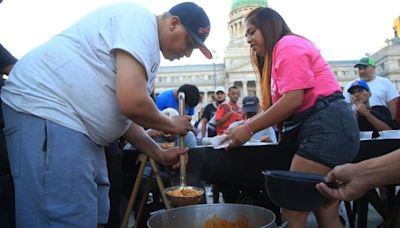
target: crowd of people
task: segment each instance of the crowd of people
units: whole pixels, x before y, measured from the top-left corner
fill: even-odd
[[[354,67],[358,69],[360,78],[341,88],[333,72],[313,42],[292,31],[278,12],[266,6],[255,9],[246,16],[244,27],[245,36],[250,48],[250,58],[261,86],[261,96],[241,96],[240,88],[234,85],[216,88],[212,103],[206,105],[198,118],[197,127],[193,126],[195,110],[202,98],[196,85],[184,84],[177,88],[165,91],[153,97],[155,89],[155,80],[160,63],[160,52],[168,61],[191,56],[193,49],[198,49],[208,58],[213,57],[204,43],[210,31],[210,21],[203,9],[195,3],[185,2],[176,5],[161,15],[154,15],[147,9],[135,3],[118,3],[100,8],[88,14],[73,25],[17,60],[0,44],[0,72],[10,76],[1,90],[2,110],[1,138],[0,227],[97,227],[108,223],[110,207],[108,195],[110,184],[104,151],[122,137],[139,150],[147,154],[163,165],[177,168],[179,155],[187,155],[187,148],[177,148],[177,137],[184,136],[186,147],[200,146],[204,138],[223,136],[221,143],[230,142],[226,150],[241,146],[248,141],[285,143],[284,138],[298,145],[289,170],[315,173],[328,176],[328,180],[339,182],[339,188],[332,189],[322,183],[316,186],[321,193],[336,200],[314,212],[320,227],[341,227],[338,212],[339,200],[359,199],[368,189],[400,181],[399,166],[394,161],[400,161],[399,149],[385,156],[351,164],[359,149],[359,131],[373,131],[373,137],[378,137],[380,131],[399,129],[399,92],[389,80],[375,74],[375,61],[370,57],[362,57]],[[291,227],[304,227],[309,213],[284,209],[281,214]],[[184,115],[178,115],[178,95],[181,91],[186,95]],[[172,146],[165,146],[167,142],[173,142]]]

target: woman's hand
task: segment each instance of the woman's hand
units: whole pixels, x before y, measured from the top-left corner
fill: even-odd
[[[227,136],[221,140],[220,144],[222,144],[227,141],[232,140],[232,141],[227,148],[227,150],[230,149],[241,146],[242,145],[248,141],[251,137],[252,136],[251,134],[245,125],[240,125],[242,126],[235,127],[235,128],[231,130],[226,132],[227,134]]]

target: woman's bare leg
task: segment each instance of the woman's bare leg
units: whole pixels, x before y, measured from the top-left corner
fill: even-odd
[[[329,228],[343,227],[340,221],[338,213],[339,202],[333,204],[328,207],[322,207],[314,212],[317,219],[319,226],[324,228],[328,227]],[[326,175],[331,169],[330,167],[324,165],[297,155],[295,155],[292,161],[290,169],[292,171],[306,172],[318,174],[322,175]],[[283,218],[287,220],[290,228],[295,227],[303,227],[302,224],[306,224],[307,217],[308,213],[304,212],[301,212],[285,210],[283,212]],[[304,214],[306,215],[304,219]]]

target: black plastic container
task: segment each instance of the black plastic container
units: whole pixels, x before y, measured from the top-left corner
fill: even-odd
[[[316,188],[315,185],[322,182],[326,183],[326,177],[320,175],[308,173],[279,170],[265,170],[261,172],[265,178],[265,185],[267,193],[274,203],[282,208],[298,211],[314,211],[323,205],[328,199],[320,193]]]

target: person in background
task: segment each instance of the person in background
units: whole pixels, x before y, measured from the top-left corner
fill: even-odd
[[[17,60],[7,49],[0,44],[0,71],[1,75],[9,75],[10,72]],[[2,76],[1,81],[1,86],[4,85],[4,79]]]
[[[202,138],[201,133],[202,126],[201,121],[201,116],[202,116],[204,111],[204,107],[203,107],[198,111],[197,115],[197,119],[194,124],[194,129],[196,129],[195,133],[196,139],[198,142],[201,141]]]
[[[237,103],[240,96],[240,90],[239,88],[235,86],[231,86],[228,91],[228,93],[229,101],[225,103],[220,104],[217,109],[215,114],[216,130],[217,135],[221,135],[225,133],[231,123],[238,121],[243,119],[243,115],[241,109],[238,105]]]
[[[15,210],[14,193],[14,189],[9,164],[7,149],[3,132],[4,124],[3,117],[3,113],[0,108],[0,203],[0,227],[15,227]],[[2,87],[4,83],[3,75],[9,75],[12,68],[17,61],[17,59],[6,49],[0,44],[0,87]],[[2,102],[0,99],[0,105]],[[2,1],[0,0],[0,4]]]
[[[164,165],[177,166],[181,154],[186,155],[187,149],[178,148],[162,149],[147,134],[143,128],[152,128],[168,133],[184,135],[191,130],[190,116],[168,118],[159,111],[150,96],[153,90],[160,63],[161,54],[170,61],[186,56],[190,57],[194,49],[200,49],[207,58],[212,58],[211,54],[204,44],[210,30],[209,18],[201,7],[191,2],[180,3],[161,15],[154,15],[151,11],[136,3],[124,2],[101,7],[88,14],[68,28],[25,55],[16,63],[1,91],[5,124],[4,132],[10,157],[10,165],[15,187],[16,213],[16,227],[95,227],[99,224],[107,223],[109,212],[109,184],[104,147],[117,140],[122,136],[140,150]]]
[[[400,148],[390,153],[356,163],[350,163],[337,166],[327,174],[327,182],[338,182],[338,188],[330,188],[324,183],[317,184],[316,187],[322,194],[332,199],[350,201],[358,199],[365,195],[365,193],[374,188],[386,185],[395,184],[400,182],[400,165],[399,167],[400,159]]]
[[[104,224],[104,228],[111,228],[120,227],[121,223],[122,214],[121,213],[121,198],[123,187],[123,173],[122,166],[123,152],[124,143],[123,139],[119,139],[108,145],[104,147],[107,164],[107,169],[109,181],[110,182],[109,195],[110,206],[108,222]]]
[[[0,227],[15,227],[15,209],[14,188],[13,184],[12,177],[10,170],[8,155],[5,141],[5,137],[3,131],[4,126],[3,113],[0,108],[0,203],[0,223]],[[11,70],[17,61],[17,60],[7,49],[0,44],[0,89],[4,84],[4,79],[3,75],[9,75]],[[1,4],[3,0],[0,0]],[[0,105],[2,102],[0,99]]]
[[[298,134],[292,133],[293,142],[298,145],[290,166],[290,170],[325,175],[335,166],[352,161],[357,155],[359,148],[359,133],[355,116],[352,111],[350,105],[344,101],[339,83],[329,66],[320,53],[319,49],[310,41],[302,36],[293,33],[284,20],[276,11],[267,7],[261,7],[250,12],[245,19],[244,29],[246,38],[250,47],[251,61],[261,84],[261,106],[265,111],[247,120],[245,124],[234,129],[222,140],[221,145],[227,141],[232,140],[227,149],[235,148],[244,144],[257,132],[276,124],[283,125],[282,133],[286,134],[290,131],[296,131]],[[339,201],[336,201],[328,207],[322,207],[314,211],[319,227],[342,227],[338,212]],[[282,218],[288,222],[289,227],[305,227],[309,212],[282,209]]]
[[[212,137],[216,136],[216,125],[214,116],[218,106],[224,102],[226,97],[226,93],[224,87],[218,87],[215,91],[215,101],[212,102],[207,105],[206,106],[204,110],[203,114],[201,118],[201,138],[208,137]]]
[[[347,92],[351,94],[352,101],[355,105],[355,113],[357,118],[358,124],[360,131],[373,131],[372,137],[374,138],[379,136],[379,131],[388,130],[392,130],[394,124],[391,116],[390,112],[387,107],[379,105],[380,106],[370,106],[369,101],[370,96],[371,98],[371,92],[369,87],[367,83],[361,80],[357,80],[352,83]]]
[[[359,75],[361,80],[365,81],[368,85],[372,94],[369,100],[370,106],[375,106],[379,105],[388,107],[391,114],[393,121],[396,117],[397,108],[396,107],[396,98],[399,97],[399,93],[396,89],[394,85],[389,79],[376,75],[375,68],[375,61],[370,57],[364,57],[359,60],[359,62],[353,67],[358,68]],[[348,92],[344,92],[345,100],[351,104],[351,96]],[[351,86],[352,82],[349,82],[345,87],[343,91],[348,91],[348,88]]]
[[[159,110],[163,110],[167,108],[173,108],[178,111],[179,111],[179,103],[178,96],[179,92],[183,92],[185,95],[185,107],[184,111],[186,115],[193,116],[195,108],[198,104],[200,100],[200,94],[198,89],[197,86],[189,84],[185,84],[176,89],[167,90],[159,94],[156,99],[156,103]]]
[[[243,120],[237,121],[231,124],[228,128],[228,130],[234,129],[236,127],[244,124],[246,120],[251,118],[258,114],[261,111],[258,97],[256,96],[247,96],[243,98],[242,104]],[[262,130],[254,134],[249,141],[260,142],[264,142],[277,143],[277,139],[276,134],[272,126],[267,128]]]

